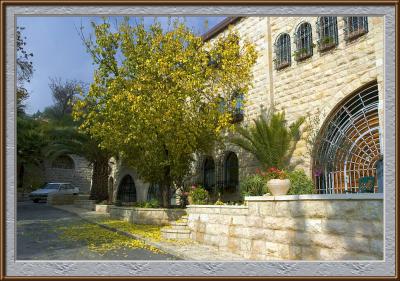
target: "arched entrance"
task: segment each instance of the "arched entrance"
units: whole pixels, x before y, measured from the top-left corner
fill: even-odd
[[[237,190],[239,182],[239,170],[238,159],[235,153],[233,152],[229,152],[227,156],[226,156],[224,168],[224,187],[226,190],[233,191]]]
[[[207,157],[204,162],[203,171],[203,184],[205,189],[209,191],[210,191],[214,188],[215,184],[215,165],[214,161],[212,157]]]
[[[124,176],[119,185],[117,195],[117,201],[124,203],[132,202],[136,202],[137,199],[136,192],[135,184],[133,178],[129,175],[125,175],[127,176]]]
[[[316,143],[314,152],[313,173],[317,189],[321,193],[335,193],[358,192],[360,183],[369,178],[374,181],[374,193],[381,189],[382,180],[377,177],[382,177],[382,155],[380,141],[380,133],[378,109],[378,84],[374,82],[357,91],[347,98],[332,112],[322,128]]]

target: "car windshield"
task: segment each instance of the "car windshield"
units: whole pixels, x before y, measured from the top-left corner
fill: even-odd
[[[50,184],[45,184],[47,185],[43,186],[43,189],[57,189],[59,188],[59,184],[52,183],[48,183]]]

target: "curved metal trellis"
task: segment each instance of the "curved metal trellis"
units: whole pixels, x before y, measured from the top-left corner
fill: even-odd
[[[378,95],[378,87],[376,82],[355,93],[344,101],[344,103],[337,109],[334,112],[326,123],[327,125],[322,129],[316,144],[316,148],[314,152],[314,160],[313,173],[315,177],[315,182],[320,193],[334,193],[357,192],[360,178],[371,176],[375,177],[375,190],[377,189],[376,170],[377,165],[382,156],[380,142],[380,133],[378,109],[379,98]]]

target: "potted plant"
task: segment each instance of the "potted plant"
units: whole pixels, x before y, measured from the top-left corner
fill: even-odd
[[[273,196],[283,195],[287,194],[290,188],[291,184],[285,172],[274,167],[270,167],[264,175],[267,181],[266,185],[268,189]]]

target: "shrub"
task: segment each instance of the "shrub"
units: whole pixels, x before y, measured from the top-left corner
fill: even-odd
[[[189,196],[191,196],[194,205],[204,205],[208,203],[208,200],[209,196],[208,191],[203,188],[199,186],[195,188],[190,191]]]
[[[159,203],[157,199],[151,199],[150,201],[146,202],[145,201],[144,208],[159,208]]]
[[[214,204],[215,205],[224,205],[224,204],[221,200],[217,200]]]
[[[250,175],[243,179],[240,183],[240,189],[242,196],[259,196],[263,195],[267,192],[265,182],[262,176],[260,175]]]
[[[289,172],[287,173],[288,179],[290,179],[291,184],[291,188],[289,190],[288,194],[290,195],[307,194],[311,194],[315,193],[315,188],[312,180],[307,176],[303,170],[294,170],[296,171]]]

